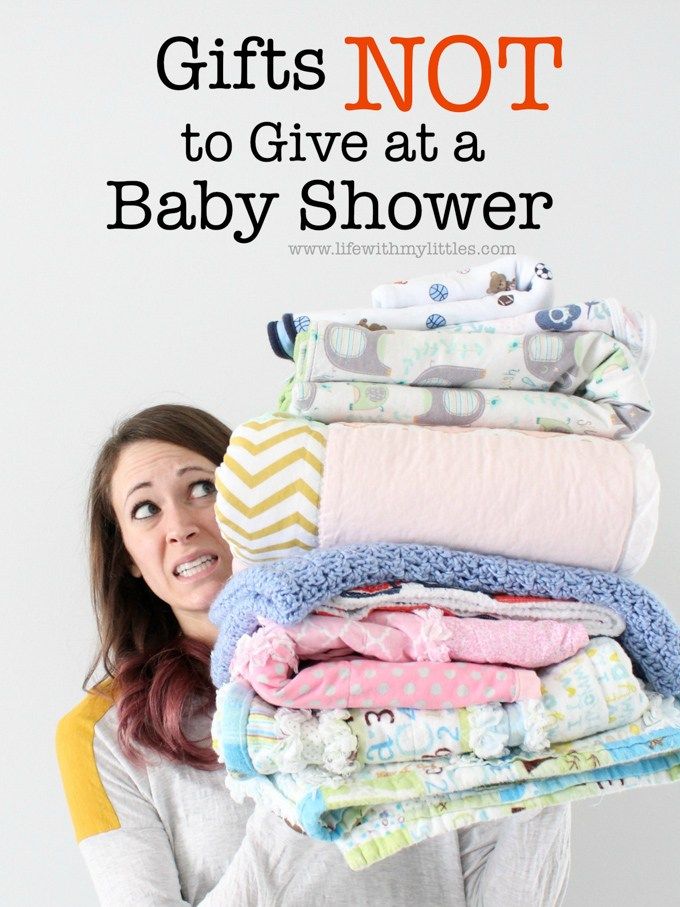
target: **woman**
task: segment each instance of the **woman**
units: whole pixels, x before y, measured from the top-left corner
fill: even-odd
[[[85,686],[100,663],[106,676],[58,726],[57,747],[63,781],[78,840],[102,905],[123,905],[230,905],[366,904],[374,899],[386,904],[461,905],[470,904],[547,907],[561,902],[566,886],[569,858],[569,812],[564,806],[518,816],[428,840],[359,874],[349,870],[334,846],[311,840],[262,809],[234,803],[225,790],[223,771],[210,746],[210,721],[215,699],[209,675],[209,654],[218,632],[206,616],[211,602],[231,574],[231,557],[213,516],[213,473],[229,441],[230,430],[209,414],[187,406],[163,405],[144,410],[121,424],[103,446],[93,471],[89,502],[91,579],[101,647]]]

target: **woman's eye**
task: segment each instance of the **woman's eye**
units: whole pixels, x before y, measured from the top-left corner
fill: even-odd
[[[135,505],[132,511],[132,518],[141,520],[146,519],[158,513],[159,509],[155,504],[149,501],[145,501]]]
[[[192,484],[191,489],[191,497],[198,498],[209,496],[216,493],[216,488],[213,482],[209,480],[202,480]]]

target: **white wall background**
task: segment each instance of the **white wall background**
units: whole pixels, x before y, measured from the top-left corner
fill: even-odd
[[[556,207],[541,215],[542,230],[492,233],[475,217],[469,231],[442,235],[428,225],[408,233],[385,230],[380,240],[508,242],[553,264],[560,303],[608,294],[656,316],[661,334],[648,381],[658,413],[642,437],[655,454],[664,492],[656,546],[640,577],[680,616],[677,559],[680,530],[676,372],[680,342],[676,264],[678,228],[677,12],[670,2],[485,3],[409,2],[277,3],[86,2],[3,4],[4,160],[2,298],[4,467],[2,471],[4,610],[3,859],[2,904],[88,906],[95,898],[72,837],[52,749],[56,719],[76,702],[95,639],[88,598],[83,522],[87,477],[95,452],[115,419],[158,401],[198,404],[234,424],[271,406],[289,368],[269,353],[264,324],[289,309],[365,305],[375,284],[448,266],[446,260],[378,257],[293,258],[286,243],[376,238],[335,229],[311,237],[297,230],[298,189],[308,178],[351,179],[387,199],[394,191],[550,191]],[[428,52],[440,38],[457,32],[477,36],[496,60],[498,35],[562,35],[565,66],[558,72],[539,56],[539,95],[552,105],[547,113],[510,111],[510,102],[521,100],[523,81],[518,52],[505,72],[494,65],[490,94],[479,110],[459,116],[437,108],[426,90],[424,48],[418,48],[413,111],[394,111],[383,89],[384,111],[346,113],[356,91],[355,49],[344,46],[344,35],[373,35],[384,47],[390,35],[424,35]],[[672,903],[680,881],[677,854],[679,787],[629,794],[575,807],[573,869],[567,907]],[[292,56],[303,47],[324,48],[325,86],[313,92],[270,91],[261,77],[256,91],[168,91],[156,76],[155,57],[162,40],[176,34],[199,35],[203,54],[220,35],[229,51],[250,33],[272,38]],[[109,231],[114,209],[109,179],[141,179],[150,185],[152,199],[174,188],[190,193],[192,179],[207,179],[215,190],[281,192],[258,241],[238,246],[227,231]],[[361,129],[369,138],[371,152],[364,163],[256,163],[247,152],[247,135],[264,118],[308,129]],[[439,162],[387,164],[380,143],[391,129],[415,131],[423,121],[438,132]],[[238,145],[229,162],[188,164],[178,135],[187,121],[200,131],[228,130]],[[445,151],[461,128],[476,131],[487,154],[484,164],[457,164]],[[461,55],[442,67],[442,86],[462,97],[474,82]]]

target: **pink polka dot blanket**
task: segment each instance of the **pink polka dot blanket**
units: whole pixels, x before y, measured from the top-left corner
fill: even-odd
[[[263,619],[263,626],[251,636],[243,636],[238,642],[231,666],[232,679],[243,678],[268,702],[298,708],[328,708],[402,706],[420,708],[450,708],[494,701],[510,702],[538,698],[541,689],[538,677],[532,669],[562,661],[587,643],[589,635],[580,624],[567,625],[554,621],[487,621],[475,618],[446,617],[435,607],[412,613],[381,611],[362,619],[313,615],[288,628]]]

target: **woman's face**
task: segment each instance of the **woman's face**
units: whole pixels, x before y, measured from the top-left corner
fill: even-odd
[[[131,573],[142,577],[154,593],[171,607],[186,634],[192,636],[202,635],[199,629],[207,623],[205,615],[210,605],[231,574],[231,557],[227,544],[221,537],[214,515],[215,487],[213,483],[215,465],[204,457],[188,449],[161,441],[140,441],[127,445],[121,452],[111,479],[111,502],[121,530],[124,543],[131,560]]]

